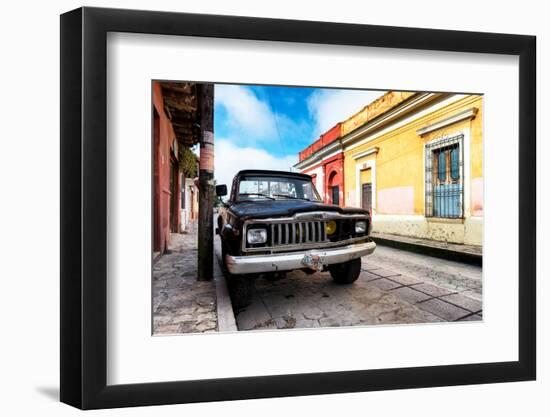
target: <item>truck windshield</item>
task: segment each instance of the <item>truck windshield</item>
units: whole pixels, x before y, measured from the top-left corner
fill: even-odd
[[[273,199],[301,199],[311,201],[316,201],[320,202],[321,200],[312,182],[301,178],[283,177],[246,176],[240,178],[238,186],[237,201],[250,200]]]

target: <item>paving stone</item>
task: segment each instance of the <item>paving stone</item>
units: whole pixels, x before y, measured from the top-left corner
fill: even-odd
[[[163,316],[161,317],[154,317],[153,322],[153,328],[155,329],[159,327],[165,326],[170,324],[174,324],[172,318],[167,316]]]
[[[272,317],[267,310],[262,302],[255,296],[252,301],[251,305],[248,306],[240,311],[236,316],[236,320],[239,330],[250,330],[258,327],[261,323],[265,323],[270,321]]]
[[[363,280],[368,282],[373,280],[380,279],[381,277],[370,272],[363,270],[360,274],[359,280]]]
[[[427,311],[422,311],[424,317],[426,322],[430,323],[437,322],[444,322],[445,320]]]
[[[391,280],[397,282],[403,285],[407,285],[418,284],[423,282],[423,280],[416,278],[408,276],[402,275],[398,275],[396,276],[392,276],[388,278]]]
[[[197,321],[197,317],[191,313],[187,313],[185,314],[176,314],[172,315],[171,323],[178,323],[190,321]]]
[[[311,320],[317,320],[323,317],[324,315],[323,311],[320,308],[316,307],[308,307],[304,309],[302,313],[305,318]]]
[[[464,318],[459,319],[459,321],[481,321],[483,320],[482,316],[478,315],[479,314],[475,314]]]
[[[417,307],[421,309],[429,312],[437,316],[442,318],[447,321],[454,321],[467,315],[470,313],[469,311],[455,306],[439,299],[429,299],[429,300],[416,304]]]
[[[166,325],[161,325],[154,328],[154,334],[168,334],[181,333],[179,324],[168,324]]]
[[[411,288],[421,291],[431,296],[435,297],[439,297],[445,295],[451,294],[454,291],[437,286],[427,283],[420,283],[422,284],[413,285]]]
[[[278,318],[274,318],[273,321],[278,329],[282,329],[286,327],[286,320],[282,317],[276,317]]]
[[[333,317],[326,317],[328,318],[323,318],[319,320],[321,328],[322,327],[337,327],[344,326],[346,325],[344,321],[339,318]]]
[[[316,328],[320,327],[320,324],[318,320],[313,320],[305,318],[296,317],[295,326],[295,328]]]
[[[462,291],[460,291],[460,293],[468,297],[480,300],[482,299],[482,289],[480,288],[477,288],[473,289],[469,289]]]
[[[472,312],[477,312],[482,309],[482,305],[481,301],[473,299],[474,298],[467,297],[462,294],[453,294],[449,295],[440,297],[440,299],[451,303],[468,310]]]
[[[209,330],[214,330],[216,327],[216,321],[212,320],[208,320],[210,321],[205,321],[201,322],[195,326],[196,330],[203,332]]]
[[[215,303],[215,297],[213,296],[201,296],[196,299],[198,305],[203,306],[213,306]]]
[[[362,258],[362,269],[366,271],[372,271],[382,269],[380,266],[369,263],[366,261],[364,260],[367,258]]]
[[[370,285],[374,286],[384,291],[393,289],[401,286],[402,285],[395,282],[385,278],[381,278],[377,280],[370,281],[369,284]]]
[[[412,304],[429,299],[431,297],[419,291],[417,291],[409,287],[402,287],[391,290],[391,293]]]
[[[206,313],[215,312],[215,305],[210,305],[208,306],[201,306],[197,308],[194,312],[196,314],[202,314]]]
[[[253,304],[261,304],[261,312],[252,313],[249,308],[238,313],[237,322],[239,330],[247,330],[307,328],[316,326],[325,327],[358,326],[365,325],[443,322],[468,316],[469,312],[440,300],[436,300],[444,306],[427,304],[421,309],[422,305],[430,302],[430,296],[450,295],[451,290],[441,289],[447,287],[456,287],[455,291],[467,290],[480,283],[480,268],[452,263],[422,255],[381,247],[371,256],[362,259],[362,270],[359,278],[353,285],[336,285],[328,272],[307,274],[302,271],[294,271],[286,274],[286,278],[275,281],[270,281],[262,277],[256,280],[256,289]],[[249,323],[242,323],[248,313]],[[425,291],[419,291],[422,287]]]
[[[383,277],[387,277],[400,275],[400,274],[390,270],[384,269],[380,268],[382,269],[378,269],[370,270],[368,271],[371,272],[376,275]]]
[[[179,323],[179,329],[178,333],[195,333],[200,332],[200,331],[196,329],[197,322],[194,320],[190,321],[186,321],[181,323]]]
[[[211,321],[209,320],[215,321],[216,319],[216,314],[213,312],[209,313],[206,313],[196,316],[196,320],[199,322],[206,321]]]
[[[152,294],[154,334],[170,334],[211,331],[217,328],[216,291],[214,281],[197,281],[197,271],[196,230],[191,226],[192,233],[186,234],[171,234],[169,246],[172,252],[161,256],[153,266]]]

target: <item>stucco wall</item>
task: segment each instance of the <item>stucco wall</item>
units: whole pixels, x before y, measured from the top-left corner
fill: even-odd
[[[324,200],[325,193],[324,190],[324,171],[322,165],[318,166],[308,170],[304,170],[303,172],[309,175],[314,176],[315,174],[315,186],[322,199]]]
[[[158,144],[152,143],[158,148],[157,159],[158,172],[153,174],[154,199],[158,201],[159,220],[153,219],[155,226],[159,228],[160,236],[158,236],[158,242],[154,242],[154,246],[162,253],[166,250],[170,232],[170,199],[171,195],[170,184],[170,173],[171,147],[176,136],[170,121],[164,111],[164,107],[161,87],[159,83],[153,82],[153,105],[158,115]],[[176,209],[173,214],[175,218],[175,223],[180,224],[181,193],[176,192],[174,196],[176,200]],[[176,180],[175,189],[179,191],[179,175],[176,175]],[[155,141],[154,137],[150,140]]]
[[[458,96],[444,105],[433,105],[434,111],[424,110],[425,114],[419,117],[413,117],[404,124],[381,134],[374,131],[360,141],[344,150],[345,194],[347,203],[360,206],[360,198],[357,198],[358,174],[357,165],[367,160],[356,156],[376,147],[378,152],[374,156],[376,169],[376,183],[373,187],[376,219],[374,226],[375,231],[430,238],[455,242],[481,244],[482,240],[483,190],[482,120],[483,119],[482,96]],[[469,156],[464,158],[469,168],[464,170],[464,192],[465,220],[452,222],[428,220],[424,217],[425,209],[425,158],[424,145],[435,138],[447,135],[452,135],[466,131],[468,144],[463,149],[469,149]],[[458,121],[422,136],[417,133],[418,129],[438,122],[471,108],[477,108],[477,113],[473,119]],[[467,220],[474,215],[478,220],[472,221]]]

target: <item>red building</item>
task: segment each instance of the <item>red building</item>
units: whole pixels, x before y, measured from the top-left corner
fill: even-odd
[[[170,233],[176,233],[181,231],[181,217],[183,182],[179,167],[179,151],[182,146],[192,146],[199,142],[198,120],[199,98],[197,92],[197,86],[193,83],[175,83],[153,82],[152,104],[153,148],[153,251],[157,253],[164,253],[168,247]]]
[[[299,153],[299,162],[294,166],[303,172],[312,176],[314,183],[324,202],[337,205],[344,206],[344,157],[342,145],[340,140],[341,136],[341,124],[338,123],[319,137],[316,141]]]

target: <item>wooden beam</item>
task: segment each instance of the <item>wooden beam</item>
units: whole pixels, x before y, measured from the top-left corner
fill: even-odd
[[[189,94],[194,93],[196,90],[196,84],[194,83],[182,82],[162,82],[161,85],[163,89]]]

